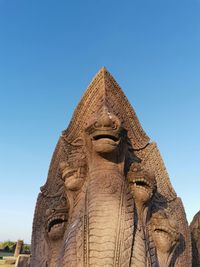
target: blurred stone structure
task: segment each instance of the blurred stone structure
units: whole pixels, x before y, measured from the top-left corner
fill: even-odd
[[[16,259],[15,267],[30,267],[30,260],[31,256],[29,255],[24,255],[22,254],[18,256],[17,261]]]
[[[24,245],[23,240],[18,240],[16,244],[14,255],[15,258],[16,256],[16,259],[19,255],[20,254],[22,253],[23,249],[23,243]]]
[[[193,263],[193,267],[199,267],[200,265],[200,210],[194,217],[190,225],[191,234],[192,240],[192,247]]]
[[[156,144],[150,140],[142,128],[134,111],[121,89],[109,72],[103,67],[89,85],[74,113],[71,121],[67,129],[63,131],[54,152],[47,179],[38,196],[33,223],[32,242],[32,252],[31,267],[98,267],[102,266],[117,267],[158,267],[190,267],[192,263],[190,233],[181,199],[176,195]]]

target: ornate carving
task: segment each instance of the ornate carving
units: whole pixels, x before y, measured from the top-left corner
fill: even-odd
[[[151,207],[152,199],[156,191],[156,180],[154,174],[147,171],[141,168],[140,164],[132,164],[128,173],[128,179],[132,195],[135,203],[135,216],[134,220],[135,226],[135,230],[133,244],[133,249],[131,261],[131,266],[152,266],[154,259],[151,257],[154,256],[150,252],[148,230],[147,226],[151,213]]]
[[[120,88],[108,71],[103,67],[93,80],[84,94],[75,112],[68,128],[64,130],[57,144],[51,163],[46,184],[41,189],[36,206],[33,225],[32,244],[32,254],[31,267],[38,267],[48,266],[53,267],[90,267],[104,266],[123,267],[138,266],[142,267],[165,266],[178,266],[187,267],[191,266],[191,258],[190,235],[182,203],[175,193],[171,184],[163,162],[156,145],[150,142],[148,137],[144,132],[130,104]],[[176,225],[172,222],[176,215]],[[159,233],[165,228],[165,233]]]
[[[172,261],[176,247],[179,245],[179,238],[178,225],[176,221],[172,218],[171,217],[169,213],[167,216],[166,212],[162,211],[158,211],[152,215],[150,225],[151,225],[150,229],[151,229],[150,233],[151,233],[153,240],[155,244],[157,256],[158,266],[168,267],[170,266],[174,266],[175,262],[172,263]]]

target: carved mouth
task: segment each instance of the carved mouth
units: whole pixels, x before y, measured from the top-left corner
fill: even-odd
[[[101,135],[97,135],[93,137],[93,140],[97,141],[98,140],[103,140],[101,139],[106,140],[104,139],[113,140],[115,142],[120,141],[118,140],[120,139],[115,136],[107,134],[99,134]]]
[[[166,238],[171,241],[174,239],[176,239],[177,234],[176,231],[168,227],[164,226],[154,226],[154,233],[160,237]]]
[[[168,236],[169,233],[168,228],[164,227],[157,228],[155,227],[154,231],[158,234],[167,234]]]
[[[116,135],[111,134],[107,132],[106,133],[102,133],[102,132],[100,133],[95,135],[94,134],[92,138],[92,142],[94,142],[94,144],[99,145],[105,145],[103,144],[107,145],[116,146],[119,144],[120,140],[120,138]]]
[[[138,189],[140,189],[144,190],[148,192],[153,190],[152,184],[145,179],[143,178],[138,178],[136,179],[135,179],[131,181],[130,180],[130,185]]]
[[[66,221],[63,215],[63,217],[57,217],[59,216],[55,217],[54,217],[48,221],[48,225],[47,228],[48,232],[51,232],[52,229],[61,228],[59,227],[64,227]]]

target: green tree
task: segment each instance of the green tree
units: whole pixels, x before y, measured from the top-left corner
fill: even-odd
[[[23,248],[23,252],[29,254],[30,252],[30,245],[26,244],[24,244]]]
[[[8,247],[11,252],[13,248],[13,246],[17,243],[9,240],[6,241],[0,242],[0,249],[4,249],[4,248]]]

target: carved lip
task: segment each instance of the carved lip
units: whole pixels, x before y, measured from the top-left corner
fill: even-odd
[[[117,135],[119,134],[113,134],[112,132],[104,131],[98,131],[98,132],[92,135],[92,141],[96,143],[106,143],[111,145],[115,145],[114,146],[119,144],[120,140],[119,136]]]
[[[161,236],[159,237],[164,237],[170,239],[170,240],[172,239],[176,240],[178,236],[177,231],[176,233],[175,229],[172,228],[164,225],[155,225],[153,228],[155,234]]]

